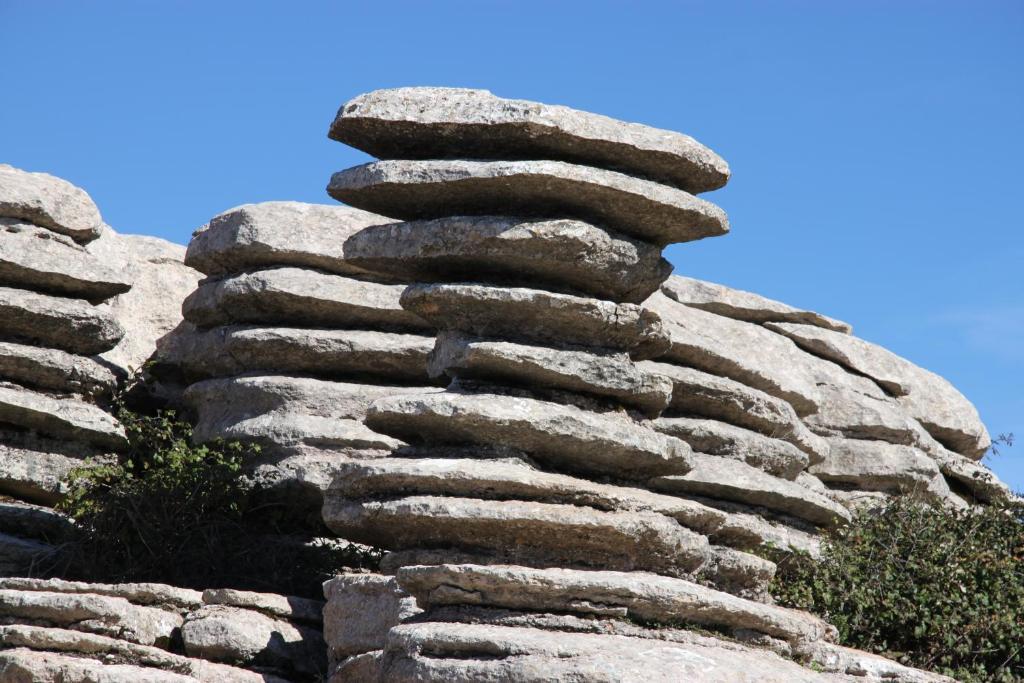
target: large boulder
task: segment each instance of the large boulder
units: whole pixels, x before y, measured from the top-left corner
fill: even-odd
[[[91,305],[86,300],[57,297],[19,289],[0,287],[0,317],[4,322],[0,332],[0,339],[8,341],[24,341],[83,355],[99,354],[112,348],[125,336],[125,331],[110,312]]]
[[[18,218],[68,236],[80,243],[85,243],[98,237],[103,227],[102,219],[96,206],[85,191],[67,181],[48,174],[24,171],[5,164],[0,164],[0,217]]]

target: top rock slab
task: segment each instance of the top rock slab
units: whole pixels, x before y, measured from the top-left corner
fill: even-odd
[[[68,236],[80,243],[86,243],[98,237],[103,230],[103,223],[98,209],[86,192],[64,180],[48,174],[27,172],[5,164],[0,164],[0,216],[25,220]]]
[[[329,136],[383,159],[407,158],[552,159],[611,169],[647,178],[696,193],[724,187],[731,173],[725,160],[689,136],[560,106],[500,98],[485,90],[416,87],[381,90],[362,95],[342,105],[330,129]]]

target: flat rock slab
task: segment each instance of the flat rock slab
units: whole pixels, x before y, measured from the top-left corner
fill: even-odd
[[[669,348],[669,338],[658,315],[639,306],[525,288],[510,288],[477,284],[418,284],[407,287],[401,296],[401,305],[440,329],[454,329],[480,336],[530,341],[542,344],[590,346],[629,351],[634,358],[647,358],[659,355]]]
[[[299,597],[268,593],[221,588],[222,589],[208,589],[202,592],[202,602],[209,605],[226,605],[253,610],[275,617],[314,624],[322,624],[323,601]]]
[[[820,683],[831,679],[770,652],[710,639],[701,645],[622,636],[585,633],[554,633],[546,629],[467,624],[430,623],[401,625],[391,631],[380,665],[381,681],[445,681],[449,683],[475,683],[479,681],[589,681],[605,683],[677,683],[681,681],[700,681],[704,683],[736,683],[740,681],[770,681],[780,683]]]
[[[428,282],[483,281],[577,293],[613,301],[641,303],[671,274],[672,266],[662,256],[658,247],[575,220],[535,220],[498,216],[455,216],[437,219],[379,225],[357,232],[345,242],[345,256],[350,262],[409,281]]]
[[[786,401],[737,381],[683,366],[652,361],[641,361],[637,367],[645,373],[662,375],[673,382],[673,392],[669,408],[672,414],[709,418],[752,430],[764,435],[789,442],[808,454],[811,462],[819,461],[828,452],[828,443],[822,438],[812,433],[799,418],[791,405]]]
[[[83,466],[85,458],[97,456],[103,451],[65,439],[50,439],[31,431],[0,428],[0,493],[23,501],[45,505],[54,505],[66,492],[65,479],[72,469]]]
[[[392,550],[419,548],[454,548],[495,554],[499,560],[546,566],[575,566],[618,569],[623,571],[642,570],[679,575],[692,571],[702,566],[708,551],[707,538],[686,529],[663,515],[645,512],[607,512],[569,505],[515,501],[500,501],[452,497],[411,496],[381,501],[336,501],[324,509],[324,521],[330,529],[346,539],[374,544]]]
[[[725,185],[731,175],[727,164],[719,156],[687,135],[559,106],[498,97],[485,90],[453,88],[413,87],[378,90],[356,97],[342,105],[330,129],[329,136],[380,158],[555,159],[621,171],[696,192],[716,189]]]
[[[916,448],[875,441],[834,438],[830,440],[830,452],[824,461],[810,468],[809,472],[828,485],[842,485],[859,490],[905,493],[926,490],[930,482],[940,475],[938,466],[934,460]]]
[[[345,252],[345,240],[368,226],[390,222],[387,218],[346,206],[324,205],[285,201],[274,201],[240,206],[217,215],[193,234],[185,258],[185,264],[207,275],[215,276],[280,266],[305,267],[345,275],[367,275],[366,271],[349,261]]]
[[[881,386],[898,397],[901,406],[924,426],[932,436],[948,448],[973,459],[980,459],[991,445],[991,439],[974,406],[948,381],[879,346],[851,336],[838,334],[805,325],[773,324],[772,329],[790,338],[809,352],[828,359],[873,379]]]
[[[62,298],[19,289],[0,287],[0,320],[4,320],[0,332],[0,339],[8,341],[25,341],[84,355],[98,354],[113,348],[125,334],[124,329],[108,311],[92,306],[86,300]]]
[[[134,604],[148,606],[170,606],[191,609],[200,607],[203,603],[203,594],[198,591],[156,583],[122,583],[114,584],[81,582],[58,579],[45,579],[13,577],[0,579],[0,589],[35,592],[78,594],[88,594],[122,598]]]
[[[17,683],[33,683],[37,681],[95,681],[101,683],[195,683],[197,679],[192,676],[149,667],[126,664],[108,664],[98,660],[69,655],[37,651],[22,647],[0,650],[0,679]]]
[[[98,209],[85,191],[64,180],[48,174],[24,171],[5,164],[0,164],[0,217],[18,218],[68,236],[80,243],[85,243],[98,237],[104,226]]]
[[[625,352],[571,350],[470,337],[457,332],[441,332],[438,337],[430,362],[431,375],[444,373],[452,377],[489,380],[502,384],[520,385],[563,390],[606,398],[637,409],[649,415],[659,415],[668,405],[673,389],[670,379],[640,369]]]
[[[828,498],[797,483],[774,477],[741,462],[723,457],[694,454],[694,468],[684,475],[658,477],[648,483],[653,490],[668,493],[677,493],[738,502],[746,505],[764,508],[805,520],[819,526],[830,527],[850,518],[848,512],[842,507]]]
[[[818,618],[803,612],[747,600],[685,580],[649,574],[561,569],[539,569],[511,566],[488,566],[448,564],[439,566],[414,566],[400,568],[395,576],[401,587],[416,597],[419,604],[425,608],[444,605],[477,605],[542,612],[573,613],[606,616],[612,610],[621,610],[621,617],[635,621],[671,625],[686,622],[698,625],[752,630],[794,643],[837,638],[835,628]]]
[[[753,323],[778,322],[802,323],[848,334],[852,331],[852,327],[848,324],[811,311],[802,310],[757,294],[727,287],[719,284],[673,275],[660,287],[663,293],[677,302],[724,316]]]
[[[678,438],[688,443],[697,452],[730,458],[745,463],[768,473],[791,481],[808,466],[809,460],[808,455],[789,442],[765,436],[756,432],[715,420],[679,417],[661,417],[650,421],[651,427],[662,433]]]
[[[37,431],[46,436],[75,440],[101,448],[121,449],[127,445],[124,429],[113,416],[96,406],[77,399],[57,397],[34,391],[10,383],[0,383],[0,422]]]
[[[253,323],[298,326],[315,326],[404,331],[431,332],[432,328],[418,316],[401,308],[399,301],[404,286],[382,284],[299,268],[284,267],[230,276],[223,279],[205,281],[182,304],[183,317],[197,326],[206,327],[236,323]]]
[[[937,457],[941,471],[948,481],[968,490],[973,497],[983,502],[991,503],[1008,499],[1012,495],[1008,486],[1000,480],[987,466],[951,452],[947,451]]]
[[[61,350],[0,341],[0,380],[6,380],[45,390],[93,396],[111,393],[117,387],[117,377],[112,370],[92,358],[71,354]]]
[[[323,584],[324,594],[327,601],[324,611],[324,635],[332,665],[347,657],[384,648],[388,630],[406,620],[422,612],[415,599],[399,587],[395,577],[378,574],[341,574]]]
[[[660,434],[622,415],[593,413],[576,407],[535,399],[483,393],[460,393],[447,391],[433,394],[393,396],[376,401],[367,412],[366,422],[369,427],[387,434],[415,442],[476,444],[484,446],[499,445],[528,453],[537,459],[569,470],[607,474],[628,478],[687,472],[690,466],[690,447],[680,440]]]
[[[723,235],[730,230],[725,211],[682,190],[608,170],[557,161],[481,161],[459,160],[393,160],[373,162],[333,174],[327,190],[332,197],[354,206],[402,220],[432,219],[455,215],[503,215],[549,218],[576,218],[659,246]]]
[[[186,382],[215,377],[224,377],[254,372],[309,375],[328,379],[345,378],[371,379],[426,385],[436,383],[427,374],[427,359],[434,346],[434,338],[422,335],[364,330],[338,330],[311,328],[229,326],[204,329],[182,329],[162,339],[158,347],[158,374],[181,374]]]
[[[107,266],[71,239],[47,229],[15,219],[0,218],[0,284],[48,293],[85,299],[92,301],[102,301],[131,289],[131,280]]]

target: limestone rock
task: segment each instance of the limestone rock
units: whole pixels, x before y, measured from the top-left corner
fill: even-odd
[[[824,461],[810,468],[809,472],[827,484],[851,486],[860,490],[873,490],[900,493],[926,490],[930,482],[940,474],[935,462],[925,454],[913,447],[890,444],[886,442],[830,438],[830,452]]]
[[[660,246],[726,234],[730,228],[725,212],[717,206],[681,190],[616,172],[558,161],[402,160],[376,161],[333,174],[327,189],[331,197],[354,206],[402,220],[431,219],[454,215],[504,215],[547,218],[556,217],[576,218]]]
[[[686,442],[697,452],[726,457],[743,462],[775,476],[792,480],[807,467],[809,460],[807,455],[789,442],[764,436],[756,432],[715,420],[678,417],[660,417],[650,422],[651,427],[662,433],[678,438]]]
[[[0,533],[10,534],[15,536],[43,541],[55,544],[66,540],[74,529],[74,523],[66,516],[50,508],[26,503],[0,499]],[[6,580],[0,580],[0,586],[6,586]]]
[[[112,683],[195,683],[196,677],[153,668],[126,664],[108,664],[92,659],[47,652],[39,652],[19,647],[0,651],[0,679],[12,683],[65,682]]]
[[[880,440],[901,445],[912,445],[924,448],[935,442],[917,421],[910,417],[895,400],[882,394],[881,390],[869,379],[846,373],[843,377],[844,383],[840,385],[823,381],[818,387],[818,413],[804,417],[805,424],[816,433],[828,437],[839,437],[868,440]]]
[[[224,275],[250,270],[281,266],[303,267],[344,275],[366,275],[366,271],[352,263],[346,256],[346,239],[367,227],[388,222],[387,218],[345,206],[311,204],[289,201],[274,201],[239,206],[217,215],[194,234],[184,260],[185,264],[208,275]]]
[[[94,405],[72,398],[61,398],[29,390],[13,384],[0,383],[0,422],[38,431],[46,436],[73,439],[102,448],[119,449],[127,445],[124,429],[112,416]]]
[[[220,589],[208,589],[202,592],[202,602],[208,605],[228,605],[257,611],[273,617],[279,617],[287,620],[318,624],[322,623],[323,602],[306,598],[222,588]]]
[[[900,683],[956,683],[954,679],[937,674],[907,667],[880,656],[844,647],[832,643],[820,642],[802,644],[796,651],[797,656],[805,657],[820,670],[850,676],[852,680],[871,681],[896,681]]]
[[[546,566],[578,566],[615,569],[625,571],[642,570],[672,574],[683,574],[696,569],[703,563],[708,551],[707,539],[662,515],[646,512],[607,512],[569,505],[450,497],[412,496],[381,501],[348,502],[336,500],[324,510],[324,522],[335,532],[347,539],[395,549],[443,547],[485,552],[517,564],[536,564]]]
[[[0,318],[4,323],[0,331],[0,339],[8,341],[26,341],[83,355],[91,355],[101,353],[114,347],[125,334],[124,330],[108,312],[90,305],[84,300],[61,298],[18,289],[0,287]]]
[[[201,327],[239,323],[256,323],[276,325],[365,328],[395,331],[432,331],[431,327],[415,314],[403,309],[398,302],[404,287],[400,285],[387,285],[304,269],[283,267],[230,276],[220,280],[207,280],[183,302],[182,309],[185,319]]]
[[[456,216],[437,219],[380,225],[360,231],[345,241],[345,255],[349,262],[411,281],[446,282],[485,279],[489,282],[581,293],[603,299],[639,303],[649,296],[670,275],[672,267],[661,255],[657,247],[634,239],[613,234],[584,222],[566,219],[536,220],[498,216]]]
[[[443,372],[453,377],[491,380],[511,385],[524,384],[530,388],[542,387],[606,397],[651,415],[658,415],[666,408],[672,395],[672,383],[663,376],[646,372],[637,367],[625,352],[561,349],[470,337],[457,332],[440,332],[430,362],[431,374],[438,375]]]
[[[829,359],[871,378],[899,397],[899,403],[928,430],[930,434],[948,448],[973,459],[979,459],[991,445],[990,437],[974,406],[944,378],[925,370],[881,347],[856,338],[802,325],[773,325],[772,329],[788,336],[810,352]]]
[[[54,295],[100,301],[130,290],[132,282],[122,274],[102,263],[70,238],[16,219],[0,218],[0,284],[28,289]]]
[[[670,405],[673,414],[688,415],[713,419],[752,430],[764,435],[789,442],[808,454],[811,462],[818,462],[828,452],[828,444],[824,439],[814,434],[805,426],[789,403],[745,384],[688,367],[652,361],[643,361],[638,364],[639,369],[647,373],[664,375],[673,382],[673,393]]]
[[[498,97],[486,90],[414,87],[379,90],[359,96],[342,105],[330,129],[330,137],[382,158],[558,159],[593,166],[611,168],[697,192],[718,189],[729,180],[729,167],[721,158],[689,136],[564,107]]]
[[[0,164],[0,217],[18,218],[71,237],[79,243],[86,243],[99,235],[103,224],[98,209],[85,191],[64,180],[48,174],[24,171],[5,164]]]
[[[324,594],[327,601],[324,611],[324,637],[327,643],[330,661],[337,662],[349,656],[383,649],[389,629],[422,612],[414,598],[401,589],[394,577],[375,574],[343,574],[324,583]]]
[[[669,340],[658,316],[638,306],[524,288],[510,288],[473,284],[420,284],[407,287],[401,297],[401,305],[442,329],[454,329],[485,337],[521,340],[558,345],[573,344],[630,351],[634,358],[645,358],[660,355],[668,348]]]
[[[102,451],[67,439],[50,439],[31,431],[0,427],[0,494],[14,497],[20,500],[47,505],[54,505],[65,493],[64,479],[72,469],[83,466],[85,459],[101,455]]]
[[[125,583],[113,584],[78,582],[59,579],[44,579],[17,577],[0,580],[0,589],[36,592],[78,594],[91,594],[125,599],[134,604],[178,607],[183,608],[197,608],[203,604],[203,594],[198,591],[156,583]]]
[[[937,457],[940,469],[947,479],[956,486],[965,489],[975,498],[983,502],[991,503],[1009,498],[1012,494],[1006,484],[999,480],[991,470],[981,463],[973,461],[965,457],[948,451],[943,451]]]
[[[756,323],[777,322],[803,323],[842,333],[849,334],[853,328],[847,323],[829,318],[815,312],[798,309],[753,293],[734,289],[719,284],[673,275],[662,286],[661,291],[670,298],[685,305],[739,320]]]
[[[428,441],[436,443],[499,444],[528,453],[537,459],[569,470],[607,474],[627,478],[686,472],[690,466],[690,449],[684,442],[660,434],[620,415],[592,413],[575,407],[534,399],[482,393],[443,392],[430,394],[393,396],[376,401],[367,412],[366,423],[370,428],[411,441]]]
[[[0,380],[7,380],[27,386],[64,393],[73,393],[91,396],[111,393],[117,384],[117,377],[108,367],[91,358],[75,355],[60,350],[0,341]]]

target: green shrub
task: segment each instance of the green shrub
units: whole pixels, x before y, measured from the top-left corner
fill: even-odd
[[[952,511],[902,499],[879,511],[862,513],[826,541],[820,561],[798,554],[781,563],[772,591],[780,603],[818,614],[838,627],[842,644],[891,657],[905,664],[946,674],[967,681],[1024,681],[1024,505],[1012,504],[975,511]]]

